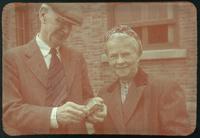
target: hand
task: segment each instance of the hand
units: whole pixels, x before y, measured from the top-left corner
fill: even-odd
[[[94,100],[99,103],[101,104],[101,108],[97,110],[96,110],[90,114],[89,115],[87,118],[88,121],[94,123],[103,122],[105,117],[106,117],[107,113],[107,106],[103,103],[103,99],[99,97],[94,97],[96,98],[92,98],[89,102],[92,102],[90,101]]]
[[[87,117],[87,120],[92,123],[94,123],[103,122],[105,117],[107,116],[107,107],[104,103],[103,105],[103,109],[102,110],[98,110],[95,112],[94,112]]]
[[[64,126],[62,125],[67,125],[73,123],[79,123],[85,119],[86,115],[85,105],[80,105],[72,102],[68,102],[63,105],[59,107],[58,106],[57,113],[57,120],[59,125]]]
[[[91,98],[86,105],[87,115],[87,116],[91,114],[97,110],[101,110],[103,107],[103,99],[99,97],[93,97],[95,98]]]

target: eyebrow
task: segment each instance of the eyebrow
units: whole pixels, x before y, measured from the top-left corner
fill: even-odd
[[[57,21],[65,25],[70,25],[70,23],[69,23],[60,17],[57,17],[56,20]]]
[[[67,22],[65,20],[58,16],[57,15],[56,20],[62,22]]]

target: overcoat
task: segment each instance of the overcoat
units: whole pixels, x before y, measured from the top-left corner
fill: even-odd
[[[190,128],[186,106],[185,97],[183,91],[179,85],[175,82],[170,80],[163,77],[155,77],[147,75],[140,67],[139,70],[133,79],[130,85],[128,94],[126,100],[124,104],[121,103],[120,86],[119,80],[105,87],[99,92],[99,96],[103,98],[105,103],[108,108],[108,114],[104,122],[95,125],[97,135],[98,134],[122,134],[157,135],[186,135],[190,133]]]
[[[3,128],[6,133],[10,135],[37,134],[61,133],[70,134],[82,133],[86,133],[86,129],[84,123],[79,124],[75,125],[68,125],[63,128],[59,128],[53,131],[50,126],[50,118],[51,112],[53,107],[62,105],[68,101],[71,101],[79,104],[83,104],[87,99],[93,96],[89,82],[87,71],[86,62],[81,54],[71,49],[64,46],[60,47],[60,52],[61,60],[64,66],[65,72],[66,78],[65,76],[66,82],[65,89],[62,93],[56,94],[51,106],[45,106],[45,100],[48,92],[47,89],[47,68],[44,60],[39,48],[36,43],[35,39],[26,44],[22,46],[10,49],[4,54],[3,61]]]

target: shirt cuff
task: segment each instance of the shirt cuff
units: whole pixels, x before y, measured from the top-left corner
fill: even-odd
[[[57,111],[57,107],[54,107],[52,110],[50,120],[51,128],[58,128],[58,124],[56,116]]]

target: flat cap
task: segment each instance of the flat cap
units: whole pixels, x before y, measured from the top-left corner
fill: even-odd
[[[79,27],[82,23],[82,13],[80,4],[76,3],[44,3],[53,9],[56,13],[59,13],[57,14],[66,21],[72,24],[73,25],[79,25]]]

